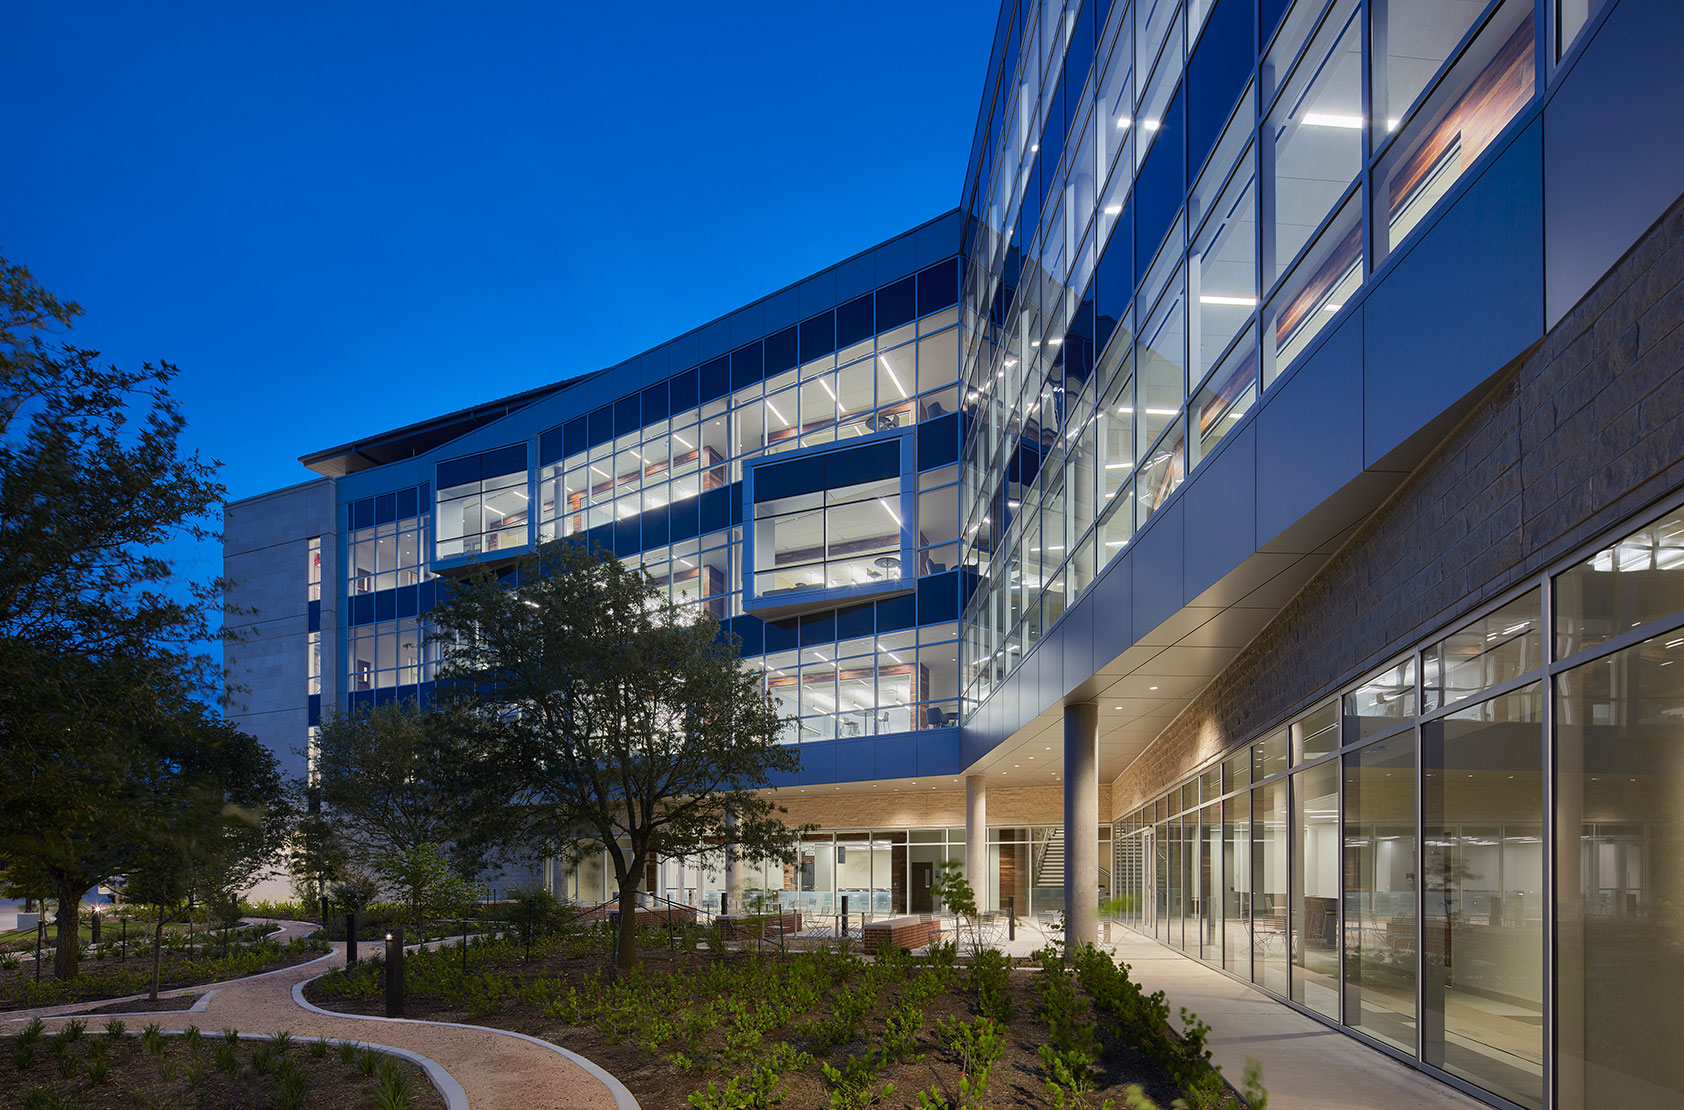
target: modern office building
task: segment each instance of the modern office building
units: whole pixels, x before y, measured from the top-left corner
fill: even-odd
[[[254,615],[228,666],[250,690],[243,723],[282,750],[303,750],[324,709],[426,694],[432,666],[422,639],[436,578],[561,537],[610,548],[679,600],[717,613],[784,708],[804,767],[777,790],[797,819],[820,825],[795,863],[732,881],[823,912],[845,894],[884,913],[930,909],[934,869],[960,859],[989,907],[1069,911],[1074,936],[1093,937],[1099,900],[1135,929],[1497,1106],[1684,1105],[1684,676],[1684,545],[1684,149],[1676,117],[1684,7],[1666,0],[1005,0],[957,210],[620,365],[304,457],[317,480],[229,506],[226,568]],[[668,860],[652,881],[681,901],[715,897],[727,878],[708,861]],[[606,895],[602,873],[585,868],[550,878],[579,897]]]

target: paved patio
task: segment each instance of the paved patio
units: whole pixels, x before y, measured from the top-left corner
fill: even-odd
[[[1130,967],[1131,977],[1150,991],[1163,990],[1173,1014],[1185,1007],[1211,1026],[1209,1042],[1215,1060],[1231,1083],[1239,1084],[1249,1057],[1261,1061],[1271,1110],[1486,1110],[1485,1104],[1208,967],[1125,927],[1112,925],[1113,942],[1105,947]]]

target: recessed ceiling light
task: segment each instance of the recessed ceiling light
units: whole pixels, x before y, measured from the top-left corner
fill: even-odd
[[[1149,691],[1156,691],[1160,688],[1155,685],[1149,687]]]

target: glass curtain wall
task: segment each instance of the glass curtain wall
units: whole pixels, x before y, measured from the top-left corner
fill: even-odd
[[[958,338],[962,407],[973,415],[963,452],[958,559],[982,578],[963,616],[965,706],[980,704],[1213,452],[1262,395],[1328,332],[1371,273],[1437,213],[1457,183],[1502,144],[1538,92],[1535,0],[1313,0],[1085,4],[1047,0],[1013,7],[986,96],[964,202],[972,227]],[[1593,5],[1561,2],[1561,36],[1575,35]]]
[[[1141,863],[1118,871],[1125,923],[1393,1050],[1519,1106],[1542,1107],[1553,1074],[1552,1108],[1684,1105],[1684,1020],[1676,1003],[1684,990],[1684,686],[1684,510],[1675,510],[1631,530],[1358,680],[1340,695],[1240,749],[1118,822],[1117,858]],[[1218,890],[1220,919],[1202,907]]]

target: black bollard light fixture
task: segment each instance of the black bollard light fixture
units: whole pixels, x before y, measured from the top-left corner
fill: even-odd
[[[1015,896],[1008,896],[1007,901],[1008,937],[1009,940],[1015,940],[1016,923],[1015,906]]]
[[[347,967],[354,966],[358,963],[358,915],[354,911],[345,913],[345,925],[347,942],[346,953]]]
[[[848,933],[849,901],[848,896],[844,895],[841,898],[841,936],[846,937]]]
[[[401,926],[397,926],[386,934],[385,977],[385,1016],[391,1018],[403,1016],[404,1004],[403,963],[404,956],[403,931]]]

